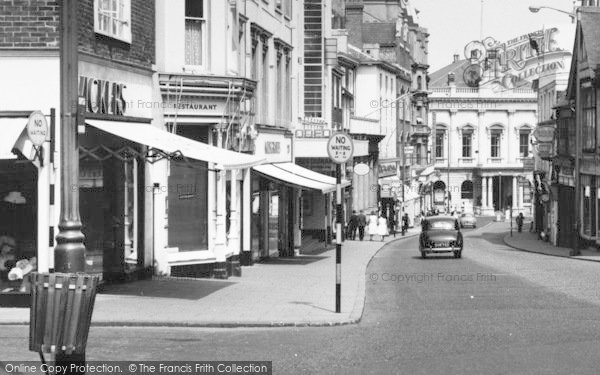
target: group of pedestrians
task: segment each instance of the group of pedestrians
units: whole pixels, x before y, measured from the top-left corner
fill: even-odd
[[[388,219],[382,212],[379,217],[375,211],[371,211],[370,215],[367,217],[362,210],[358,214],[354,210],[349,220],[348,227],[348,237],[351,241],[356,239],[356,233],[358,230],[358,236],[360,241],[363,241],[365,234],[369,235],[369,240],[372,241],[374,236],[379,236],[381,241],[384,241],[386,236],[392,234],[395,238],[396,234],[396,228],[397,222],[393,213]],[[409,219],[407,213],[402,218],[402,234],[404,235],[408,228]]]

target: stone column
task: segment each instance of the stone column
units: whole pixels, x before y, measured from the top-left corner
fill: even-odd
[[[487,191],[488,193],[488,177],[484,176],[482,178],[482,209],[487,208],[488,206],[488,196]]]
[[[492,211],[494,210],[493,193],[494,189],[494,182],[493,177],[488,177],[488,203],[489,201],[488,207],[492,209]]]
[[[513,210],[517,209],[520,206],[518,202],[517,180],[517,178],[516,176],[512,176],[512,204]]]
[[[523,205],[524,199],[524,189],[522,185],[519,185],[518,188],[518,205],[519,209],[523,210],[524,209]]]

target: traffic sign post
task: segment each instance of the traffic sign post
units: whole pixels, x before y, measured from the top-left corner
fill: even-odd
[[[348,134],[342,133],[336,133],[331,136],[328,142],[327,147],[328,154],[332,162],[336,163],[336,313],[341,313],[341,259],[342,237],[342,230],[343,214],[342,203],[341,172],[341,165],[351,160],[354,151],[354,147],[352,139]]]

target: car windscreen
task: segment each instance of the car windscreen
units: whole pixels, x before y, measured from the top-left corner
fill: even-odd
[[[434,230],[454,230],[455,228],[455,224],[454,220],[431,220],[430,219],[428,228]]]

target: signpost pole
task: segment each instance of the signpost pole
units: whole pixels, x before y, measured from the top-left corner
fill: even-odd
[[[342,165],[351,160],[354,150],[353,140],[347,133],[338,133],[332,135],[329,140],[327,146],[327,151],[331,161],[336,164],[336,287],[336,302],[335,300],[336,313],[341,313],[341,261],[342,239],[342,233],[343,211],[342,207],[343,197],[342,199],[343,192],[341,184]]]
[[[336,164],[336,313],[341,313],[341,260],[342,238],[342,218],[343,214],[342,209],[342,199],[341,176],[341,164]]]

